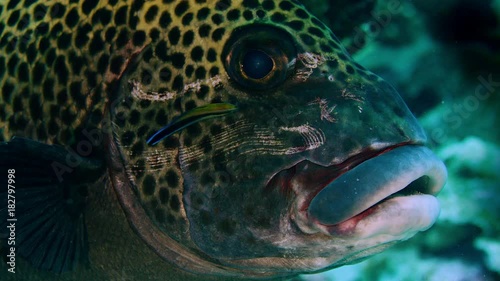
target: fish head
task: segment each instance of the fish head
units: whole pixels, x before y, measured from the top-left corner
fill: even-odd
[[[292,1],[209,1],[202,4],[193,4],[177,16],[177,5],[163,28],[150,28],[148,34],[157,34],[147,45],[133,56],[121,78],[117,97],[110,107],[113,130],[112,144],[117,148],[113,155],[123,163],[127,183],[133,191],[129,196],[133,197],[144,216],[132,222],[141,235],[148,231],[171,238],[168,247],[175,245],[179,255],[189,256],[216,266],[201,273],[211,274],[218,267],[233,276],[284,276],[322,271],[364,259],[431,226],[440,211],[435,196],[445,183],[446,171],[442,163],[425,146],[425,133],[394,88],[382,79],[354,62],[331,31],[301,5]],[[158,239],[147,243],[161,255]],[[190,13],[192,20],[189,25],[183,24],[183,16]],[[147,230],[141,224],[149,222]],[[166,254],[165,259],[176,262]]]

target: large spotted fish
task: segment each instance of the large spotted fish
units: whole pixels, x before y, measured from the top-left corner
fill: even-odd
[[[432,226],[440,210],[436,197],[446,178],[446,169],[425,145],[426,135],[395,90],[383,80],[354,62],[328,28],[296,1],[280,0],[191,0],[187,1],[159,0],[58,1],[4,0],[0,6],[0,142],[1,194],[2,280],[233,280],[239,278],[287,278],[303,273],[317,272],[359,261]]]

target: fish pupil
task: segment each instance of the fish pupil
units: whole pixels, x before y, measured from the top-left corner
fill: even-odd
[[[265,77],[272,71],[274,66],[274,62],[271,57],[264,52],[259,50],[250,50],[243,56],[242,67],[243,72],[250,78],[253,79],[261,79]]]

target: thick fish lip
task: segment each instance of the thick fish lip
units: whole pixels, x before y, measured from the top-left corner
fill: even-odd
[[[447,174],[444,164],[425,146],[405,145],[389,149],[374,157],[365,160],[340,175],[320,189],[310,200],[306,200],[300,209],[302,219],[307,220],[318,228],[330,234],[338,234],[351,235],[355,233],[362,236],[367,236],[394,231],[400,234],[424,230],[431,226],[435,221],[439,213],[439,204],[434,196],[441,190],[446,180]]]

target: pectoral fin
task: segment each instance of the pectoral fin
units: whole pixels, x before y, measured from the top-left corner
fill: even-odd
[[[85,203],[87,195],[87,187],[98,180],[103,171],[103,166],[101,162],[82,158],[75,153],[59,145],[49,145],[28,139],[14,137],[11,141],[0,143],[0,171],[2,179],[7,179],[11,175],[12,180],[10,185],[3,184],[0,188],[0,217],[0,233],[6,244],[11,231],[6,227],[11,223],[15,223],[15,243],[16,253],[37,268],[59,273],[75,269],[78,264],[84,264],[88,262],[88,245],[84,214]],[[72,164],[67,162],[73,160]]]

